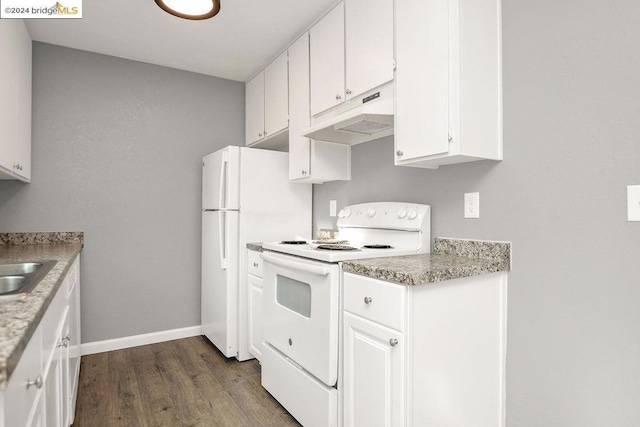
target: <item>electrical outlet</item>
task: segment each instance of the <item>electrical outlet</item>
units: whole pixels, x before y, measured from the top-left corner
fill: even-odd
[[[479,218],[479,192],[472,193],[464,193],[464,218]]]
[[[337,205],[337,201],[335,200],[330,200],[330,214],[329,212],[330,217],[335,217],[336,215]]]
[[[640,221],[640,185],[628,185],[627,188],[628,215],[628,221]]]

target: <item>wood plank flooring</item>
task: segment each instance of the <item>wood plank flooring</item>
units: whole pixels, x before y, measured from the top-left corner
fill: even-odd
[[[286,411],[260,384],[260,364],[256,361],[238,362],[234,359],[227,359],[203,336],[184,339],[82,357],[77,405],[74,427],[119,426],[301,426]]]

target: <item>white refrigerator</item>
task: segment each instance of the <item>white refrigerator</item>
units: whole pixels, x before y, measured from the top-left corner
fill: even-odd
[[[203,158],[202,207],[202,254],[201,317],[202,333],[227,357],[235,357],[242,362],[253,357],[249,351],[248,318],[247,243],[296,239],[309,239],[312,235],[312,186],[290,183],[288,176],[288,153],[233,146],[229,146]]]

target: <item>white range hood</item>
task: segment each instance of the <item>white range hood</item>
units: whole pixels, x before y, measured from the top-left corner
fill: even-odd
[[[333,116],[328,118],[320,117],[318,122],[303,132],[303,136],[316,140],[353,145],[373,140],[394,134],[394,113],[393,94],[378,91],[373,94],[349,101],[350,102],[334,112]]]

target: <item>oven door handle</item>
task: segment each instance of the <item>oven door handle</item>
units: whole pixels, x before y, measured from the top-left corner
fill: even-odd
[[[261,255],[262,259],[269,263],[282,267],[297,270],[306,273],[312,273],[318,275],[325,276],[330,273],[330,267],[328,266],[312,265],[300,262],[293,261],[286,259],[279,258],[269,254],[270,253],[263,252]]]

